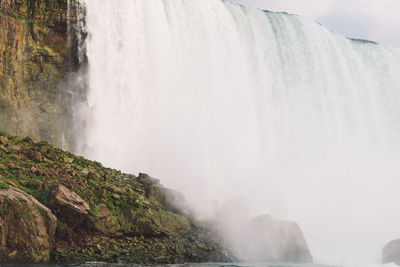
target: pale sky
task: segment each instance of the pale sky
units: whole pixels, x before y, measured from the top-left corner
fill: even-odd
[[[285,12],[296,14],[310,18],[322,24],[332,31],[338,32],[348,37],[366,39],[398,47],[400,48],[400,0],[232,0],[234,1],[272,11],[287,11]]]

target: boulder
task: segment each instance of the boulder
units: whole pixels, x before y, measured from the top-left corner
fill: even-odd
[[[178,237],[189,233],[191,229],[190,222],[187,218],[174,213],[162,210],[155,210],[144,208],[137,209],[127,209],[122,212],[121,216],[124,222],[123,229],[124,233],[128,235],[132,235],[149,237],[162,236]]]
[[[400,239],[396,239],[398,240],[394,240],[385,245],[382,251],[382,261],[384,264],[389,263],[394,263],[398,265],[400,265]]]
[[[220,205],[216,211],[214,219],[216,223],[216,227],[215,231],[221,236],[226,246],[231,248],[233,252],[239,260],[247,262],[267,262],[271,263],[278,262],[305,263],[311,263],[313,260],[306,241],[300,228],[297,223],[293,222],[274,219],[268,215],[262,215],[254,218],[250,218],[247,203],[245,197],[237,197],[231,199]]]
[[[15,188],[11,188],[5,189],[0,189],[0,262],[48,262],[50,259],[50,254],[56,230],[57,222],[57,218],[53,215],[49,209],[44,206],[33,197]]]
[[[89,226],[94,230],[101,233],[112,236],[116,234],[120,229],[120,226],[117,219],[111,213],[107,206],[103,203],[101,203],[101,204],[97,206],[97,213],[95,216],[91,216],[90,218],[90,222]]]
[[[9,143],[9,142],[8,138],[4,136],[0,136],[0,144],[7,146]]]
[[[89,213],[90,207],[80,196],[63,185],[59,185],[52,186],[49,198],[49,206],[52,212],[56,215],[58,219],[64,223],[66,223],[69,227],[74,228],[78,227],[84,221],[89,217]]]
[[[241,237],[242,247],[242,258],[253,261],[262,262],[283,262],[306,263],[311,263],[313,260],[306,241],[300,228],[297,223],[293,222],[273,219],[271,216],[263,215],[254,218],[250,220],[244,225]]]
[[[170,189],[158,184],[155,184],[148,187],[147,194],[150,201],[158,202],[162,205],[168,210],[172,212],[187,215],[192,215],[191,209],[188,205],[185,196],[181,193],[175,190]]]

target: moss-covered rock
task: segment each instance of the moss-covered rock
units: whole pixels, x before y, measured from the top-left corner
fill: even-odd
[[[70,90],[69,77],[79,69],[80,63],[78,58],[77,17],[79,6],[77,2],[72,0],[69,6],[66,0],[49,1],[45,0],[1,0],[0,5],[0,128],[14,134],[29,135],[36,139],[41,139],[60,144],[63,133],[68,126],[68,122],[71,118],[69,94]]]
[[[149,263],[173,263],[215,261],[231,261],[231,255],[216,241],[208,230],[196,226],[189,217],[183,215],[167,202],[169,191],[161,185],[159,181],[144,174],[137,176],[122,173],[119,171],[103,167],[100,163],[91,161],[62,150],[45,142],[34,143],[32,139],[12,136],[0,132],[0,190],[10,187],[17,188],[34,197],[55,214],[58,220],[54,244],[51,250],[51,260],[57,262],[72,262],[95,261]]]
[[[0,183],[0,262],[38,262],[49,261],[56,230],[56,218],[49,209],[37,201],[36,199],[12,186],[8,185],[4,183]]]

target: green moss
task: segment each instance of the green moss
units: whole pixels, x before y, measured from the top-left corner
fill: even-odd
[[[4,183],[0,182],[0,189],[9,189],[9,185],[8,185]]]
[[[67,227],[68,227],[66,223],[62,222],[61,220],[57,220],[57,224],[61,226],[66,228]]]
[[[92,205],[89,211],[89,215],[90,214],[96,217],[98,216],[98,212],[97,205]]]
[[[41,189],[34,189],[26,187],[22,185],[19,187],[25,192],[31,195],[35,198],[41,203],[46,206],[48,206],[48,198],[50,193],[50,189],[49,188]],[[23,180],[22,183],[20,180],[16,180],[16,183],[19,184],[23,184]]]
[[[33,214],[31,210],[28,211],[28,216],[31,221],[33,220]]]
[[[119,225],[123,226],[123,218],[121,216],[121,210],[113,203],[113,199],[111,195],[111,193],[110,192],[106,201],[106,204],[109,209],[111,213],[115,218],[119,224]]]

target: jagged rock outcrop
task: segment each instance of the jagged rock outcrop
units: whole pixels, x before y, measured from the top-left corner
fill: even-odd
[[[50,255],[52,248],[56,231],[57,220],[50,210],[31,196],[15,188],[4,183],[0,183],[0,213],[0,262],[46,262],[50,260]]]
[[[244,225],[243,232],[243,240],[245,248],[243,253],[253,261],[262,262],[283,262],[306,263],[314,262],[306,241],[300,228],[296,222],[277,220],[267,215],[263,215],[253,218]]]
[[[312,256],[302,232],[297,223],[288,221],[274,219],[268,215],[263,215],[253,218],[249,218],[248,208],[244,198],[238,197],[229,200],[219,206],[215,219],[217,227],[216,232],[220,234],[226,246],[231,248],[235,255],[241,260],[247,262],[281,262],[304,263],[309,263],[313,262]]]
[[[398,240],[394,240],[385,245],[382,251],[382,261],[384,264],[389,263],[394,263],[398,265],[400,265],[400,239],[396,239]]]
[[[78,227],[88,216],[90,209],[89,205],[78,195],[74,192],[71,191],[66,187],[60,184],[53,186],[50,190],[50,194],[48,204],[51,209],[56,215],[58,219],[62,221],[68,225],[72,228]]]
[[[69,127],[72,86],[69,82],[80,67],[79,54],[78,22],[79,18],[80,6],[76,0],[49,1],[41,0],[1,0],[0,5],[0,130],[6,130],[11,133],[22,135],[29,135],[36,139],[46,140],[53,143],[61,143],[62,132]],[[70,6],[66,3],[70,1]]]
[[[0,196],[1,203],[0,211],[7,225],[13,224],[13,233],[19,233],[19,244],[33,249],[26,249],[25,261],[32,262],[81,262],[94,261],[148,263],[214,262],[225,262],[233,260],[231,253],[224,248],[209,230],[195,225],[191,218],[176,210],[175,206],[168,203],[168,199],[172,194],[179,199],[179,194],[165,188],[156,179],[144,174],[137,176],[122,173],[116,170],[105,168],[99,163],[87,160],[52,146],[45,142],[35,143],[29,138],[16,137],[0,133],[0,188],[0,192],[10,192],[9,187],[13,187],[12,192],[20,192],[27,200],[13,202],[13,211],[7,206],[4,194]],[[34,241],[39,235],[44,240],[43,231],[38,231],[37,235],[30,232],[40,226],[42,222],[49,222],[47,240],[55,240],[42,246],[43,252],[41,257],[37,257]],[[23,256],[14,257],[14,246],[9,246],[8,240],[2,248],[0,262],[20,260]],[[58,219],[56,228],[54,219],[45,220],[40,218],[36,204],[49,214],[54,214]],[[33,202],[32,216],[34,220],[30,221],[29,209],[24,203],[29,200]],[[20,223],[10,217],[15,216],[23,218]],[[3,227],[0,233],[6,233]],[[45,215],[51,218],[55,216]]]

